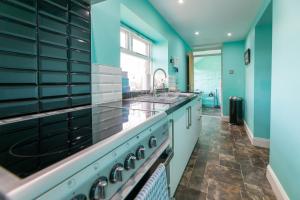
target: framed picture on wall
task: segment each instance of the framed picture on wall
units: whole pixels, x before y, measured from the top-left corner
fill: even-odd
[[[245,65],[249,65],[251,61],[250,59],[251,57],[251,50],[248,48],[244,54],[244,59]]]

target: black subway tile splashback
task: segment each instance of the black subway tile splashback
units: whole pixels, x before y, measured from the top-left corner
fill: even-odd
[[[90,25],[90,5],[83,1],[77,0],[1,0],[0,5],[0,93],[0,119],[56,110],[61,109],[91,104],[91,75],[90,34],[91,30]]]

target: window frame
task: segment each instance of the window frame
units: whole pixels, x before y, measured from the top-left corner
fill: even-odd
[[[149,69],[147,69],[147,71],[146,75],[150,75],[151,77],[151,74],[153,66],[153,61],[152,54],[153,42],[147,38],[137,33],[133,30],[121,26],[120,29],[120,36],[122,31],[124,33],[126,34],[125,39],[126,39],[125,44],[125,48],[121,46],[121,42],[120,45],[120,54],[122,53],[135,57],[140,58],[148,62],[149,64]],[[146,54],[148,55],[146,55],[133,51],[133,39],[139,40],[147,45]],[[149,84],[150,88],[146,89],[148,90],[151,90],[151,80],[148,81],[150,81]],[[142,89],[140,90],[131,90],[134,91],[145,91]]]
[[[129,41],[128,37],[129,39],[129,34],[127,30],[123,29],[121,29],[120,32],[120,36],[121,38],[121,33],[124,33],[125,35],[125,47],[122,47],[120,42],[120,48],[123,49],[129,49]]]
[[[120,46],[121,52],[124,53],[139,57],[144,59],[150,61],[151,64],[150,65],[152,64],[152,48],[153,42],[148,39],[139,35],[133,31],[131,30],[129,30],[121,26],[120,33],[122,32],[126,34],[126,46],[125,48]],[[147,45],[147,49],[146,50],[147,55],[146,55],[133,51],[133,39],[139,40]]]

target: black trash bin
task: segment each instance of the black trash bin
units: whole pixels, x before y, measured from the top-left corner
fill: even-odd
[[[233,96],[229,98],[230,104],[230,110],[229,123],[232,124],[237,125],[241,125],[243,124],[243,120],[242,115],[243,114],[242,109],[243,108],[242,103],[243,102],[242,98],[234,96]]]

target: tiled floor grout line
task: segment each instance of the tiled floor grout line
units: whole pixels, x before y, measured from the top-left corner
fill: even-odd
[[[206,117],[206,124],[204,124],[202,133],[198,136],[204,140],[199,139],[197,146],[193,153],[193,163],[190,164],[191,169],[190,176],[188,178],[186,187],[178,198],[180,200],[197,200],[201,199],[218,200],[222,199],[231,200],[239,199],[240,200],[256,199],[273,200],[274,198],[270,192],[270,186],[266,185],[264,178],[258,178],[262,182],[252,181],[257,177],[256,173],[264,173],[266,169],[262,166],[266,166],[268,157],[268,151],[263,149],[258,148],[251,146],[249,139],[243,132],[243,127],[233,126],[229,127],[223,122],[216,118],[210,118]],[[196,171],[196,162],[206,162],[198,165],[200,171]],[[202,176],[192,180],[194,174],[197,173]],[[225,177],[219,178],[220,175]],[[220,156],[224,153],[224,157]],[[245,185],[249,183],[249,187]]]

